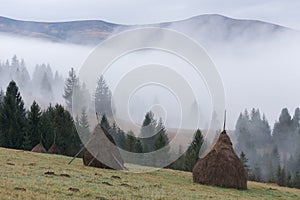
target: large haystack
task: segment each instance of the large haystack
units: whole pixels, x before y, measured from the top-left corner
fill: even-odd
[[[46,153],[47,152],[43,145],[40,143],[34,147],[31,151],[33,152],[40,153]]]
[[[200,183],[202,184],[219,186],[229,188],[243,189],[247,189],[247,180],[245,170],[243,164],[235,153],[230,139],[225,130],[220,135],[216,143],[208,154],[199,160],[196,164],[193,169],[193,178],[194,182]]]
[[[115,169],[120,170],[125,169],[124,164],[124,162],[114,140],[110,134],[100,125],[97,125],[94,130],[94,132],[91,138],[87,144],[86,149],[83,154],[83,161],[84,165],[96,167],[101,168],[111,169]]]
[[[47,153],[52,154],[61,154],[61,152],[56,144],[54,143],[49,149],[47,152]]]

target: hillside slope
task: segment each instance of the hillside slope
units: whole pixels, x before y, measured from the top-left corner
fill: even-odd
[[[201,185],[193,183],[191,173],[168,170],[161,170],[149,173],[140,174],[136,174],[117,171],[92,168],[83,166],[81,159],[77,159],[70,165],[67,164],[70,159],[69,157],[59,156],[12,150],[0,148],[0,172],[1,176],[0,189],[0,199],[81,199],[85,198],[90,199],[188,199],[300,199],[300,190],[280,187],[271,184],[267,184],[251,182],[248,183],[249,190],[245,191],[241,191]]]
[[[212,14],[201,15],[184,20],[171,22],[145,25],[127,25],[115,24],[99,20],[70,21],[68,22],[40,22],[16,20],[0,16],[0,33],[11,34],[18,36],[22,36],[56,42],[63,42],[84,45],[90,45],[94,46],[105,39],[113,33],[126,29],[130,29],[142,27],[154,27],[169,28],[180,31],[188,35],[200,37],[200,41],[209,39],[215,41],[230,41],[242,38],[250,40],[266,39],[273,35],[280,34],[284,31],[289,31],[294,32],[291,29],[277,25],[255,20],[242,20],[234,19],[220,15]]]

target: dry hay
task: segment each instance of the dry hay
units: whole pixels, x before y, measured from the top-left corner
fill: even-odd
[[[56,144],[54,143],[49,149],[47,152],[47,153],[52,154],[61,154],[61,152]]]
[[[34,147],[31,151],[33,152],[40,153],[47,153],[46,148],[45,150],[44,146],[40,143]]]
[[[93,134],[91,138],[88,142],[86,146],[86,149],[83,154],[83,161],[84,165],[96,167],[101,168],[111,169],[115,169],[120,170],[125,169],[124,164],[124,162],[114,140],[110,134],[100,125],[97,125],[94,130]]]
[[[247,180],[245,170],[243,164],[239,158],[235,153],[230,139],[225,130],[220,135],[216,143],[208,154],[199,160],[196,164],[193,169],[193,178],[194,182],[200,183],[202,184],[219,186],[229,188],[243,189],[247,189]]]

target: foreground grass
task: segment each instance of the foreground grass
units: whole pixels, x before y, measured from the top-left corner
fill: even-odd
[[[163,169],[155,172],[139,174],[117,171],[100,169],[83,166],[81,159],[77,159],[70,165],[67,164],[70,159],[69,157],[11,150],[0,148],[0,174],[1,178],[0,185],[0,199],[100,199],[198,199],[296,199],[300,199],[300,190],[281,187],[275,185],[252,182],[248,182],[249,189],[245,191],[200,185],[193,183],[191,173]],[[51,173],[45,174],[47,172]]]

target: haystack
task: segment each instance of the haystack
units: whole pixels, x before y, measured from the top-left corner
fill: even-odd
[[[47,152],[47,153],[52,154],[61,154],[61,152],[56,144],[54,143],[49,149]]]
[[[86,146],[86,149],[83,154],[83,161],[84,165],[96,167],[101,168],[111,169],[115,169],[120,170],[125,169],[124,164],[124,162],[114,140],[110,134],[100,125],[97,125],[94,130],[93,134],[91,138],[88,142]]]
[[[243,164],[239,158],[235,153],[230,139],[225,130],[220,134],[220,135],[217,141],[210,152],[205,156],[199,160],[196,164],[193,169],[193,178],[194,182],[200,183],[202,184],[219,186],[229,188],[243,189],[247,189],[247,180],[245,170]]]
[[[33,152],[40,153],[47,153],[46,148],[45,150],[44,146],[40,143],[34,147],[31,151]]]

